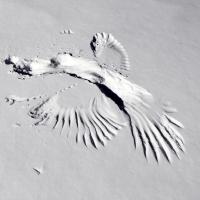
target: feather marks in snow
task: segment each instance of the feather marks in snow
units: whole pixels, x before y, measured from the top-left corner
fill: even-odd
[[[170,115],[177,111],[168,104],[165,104],[158,109],[156,104],[152,95],[145,89],[131,82],[117,72],[106,69],[98,64],[96,61],[80,57],[75,57],[69,54],[60,54],[56,57],[48,60],[38,59],[28,60],[15,57],[11,57],[7,60],[8,64],[12,64],[15,72],[27,75],[36,76],[43,74],[56,73],[65,73],[88,81],[98,86],[102,93],[106,94],[117,104],[120,109],[127,117],[136,147],[140,141],[143,148],[145,157],[148,158],[149,152],[152,151],[157,161],[159,161],[161,152],[170,163],[171,161],[171,149],[179,159],[180,153],[185,151],[183,138],[176,128],[184,128],[181,123]],[[76,142],[82,142],[87,146],[91,143],[96,149],[100,145],[104,145],[116,135],[123,125],[115,116],[112,116],[110,108],[106,106],[105,100],[100,104],[98,98],[92,98],[87,109],[81,107],[69,108],[61,107],[58,103],[59,92],[54,95],[45,99],[30,110],[29,115],[37,120],[36,125],[43,124],[51,124],[53,129],[60,129],[61,134],[65,130],[68,137],[72,134],[72,128],[76,127]],[[93,38],[91,45],[94,55],[98,57],[106,47],[116,50],[121,55],[121,65],[120,70],[129,70],[129,61],[127,53],[123,46],[110,34],[104,33],[97,33]],[[7,102],[13,103],[16,101],[24,101],[24,99],[18,99],[12,96],[12,98],[7,98]],[[158,114],[161,107],[162,109]],[[153,105],[156,105],[155,109]]]
[[[114,38],[114,37],[111,33],[106,33],[104,32],[100,33],[96,33],[93,37],[92,41],[91,41],[90,45],[95,57],[100,57],[102,53],[105,48],[110,48],[119,53],[121,57],[121,61],[119,69],[120,70],[118,71],[123,70],[121,71],[126,70],[126,71],[130,69],[130,67],[129,58],[126,50],[120,42]]]
[[[81,107],[72,108],[67,108],[61,107],[58,103],[58,99],[59,97],[57,93],[55,95],[44,100],[37,105],[31,108],[28,115],[37,120],[35,124],[36,126],[41,125],[51,125],[52,129],[59,129],[60,134],[65,132],[68,138],[72,134],[71,132],[73,128],[77,129],[75,138],[77,143],[82,141],[87,147],[90,143],[91,145],[98,149],[100,145],[106,146],[107,142],[117,135],[117,133],[125,124],[119,122],[117,118],[114,118],[114,113],[109,114],[105,111],[110,108],[105,108],[106,103],[100,103],[98,98],[91,98],[89,105],[89,110]]]
[[[177,120],[170,116],[164,111],[160,115],[155,112],[152,114],[144,109],[139,109],[141,108],[131,105],[126,105],[126,110],[130,118],[130,125],[132,134],[134,139],[135,147],[138,146],[138,142],[141,141],[145,157],[148,159],[150,148],[154,155],[156,159],[159,163],[160,159],[160,153],[161,151],[166,158],[170,163],[172,161],[170,153],[170,148],[174,152],[177,157],[180,158],[180,151],[185,152],[184,144],[184,140],[180,133],[175,128],[183,128],[183,125]]]

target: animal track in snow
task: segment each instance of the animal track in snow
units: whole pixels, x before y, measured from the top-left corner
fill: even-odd
[[[103,100],[99,104],[99,97],[91,98],[88,108],[83,108],[78,106],[74,108],[63,107],[58,104],[59,93],[43,99],[40,103],[32,108],[29,112],[30,116],[37,120],[36,125],[50,123],[54,129],[60,127],[61,133],[66,127],[68,135],[72,134],[71,131],[74,126],[77,128],[76,135],[76,142],[83,141],[87,147],[90,142],[95,148],[99,148],[99,145],[105,145],[107,141],[112,139],[125,124],[117,119],[116,113],[112,111],[107,100],[109,98],[116,103],[120,111],[125,115],[131,131],[134,141],[135,147],[139,146],[139,140],[142,145],[145,157],[148,159],[150,150],[159,163],[161,152],[170,163],[171,161],[171,149],[179,159],[180,157],[180,152],[185,152],[183,136],[178,132],[177,128],[184,128],[181,123],[170,115],[177,111],[169,104],[159,105],[154,99],[151,93],[145,89],[128,80],[120,72],[110,70],[101,65],[96,61],[82,57],[76,57],[68,53],[64,54],[60,54],[48,60],[40,59],[26,60],[28,59],[10,59],[10,64],[12,64],[14,71],[22,75],[35,76],[44,76],[57,73],[66,74],[81,79],[85,80],[99,88],[103,94]],[[118,51],[121,57],[121,63],[120,70],[129,70],[129,61],[128,56],[124,48],[111,34],[102,33],[95,34],[91,43],[91,47],[95,56],[100,56],[105,47]]]

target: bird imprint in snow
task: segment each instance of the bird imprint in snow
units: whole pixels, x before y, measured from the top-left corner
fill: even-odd
[[[30,109],[29,116],[37,120],[35,125],[47,124],[51,124],[53,129],[59,128],[61,133],[66,130],[67,135],[76,134],[76,142],[82,141],[87,147],[91,143],[96,149],[101,145],[106,145],[107,142],[117,135],[118,131],[128,124],[134,140],[135,147],[142,146],[145,157],[148,159],[150,150],[152,152],[157,162],[159,162],[161,154],[171,163],[171,151],[180,159],[180,152],[185,152],[184,140],[178,129],[184,126],[172,116],[177,110],[168,103],[160,104],[154,100],[152,94],[140,86],[130,81],[126,77],[122,75],[121,70],[129,71],[130,67],[127,53],[123,46],[110,34],[104,33],[98,33],[94,35],[91,43],[91,47],[95,56],[101,56],[103,49],[107,47],[119,52],[122,61],[119,71],[112,71],[100,64],[94,60],[82,57],[76,57],[69,53],[60,54],[48,60],[40,59],[35,59],[29,60],[16,57],[9,57],[7,64],[13,65],[13,71],[24,76],[45,76],[58,73],[65,74],[87,81],[97,87],[103,93],[102,98],[96,97],[91,98],[88,106],[83,107],[79,106],[75,107],[63,107],[58,102],[60,91],[46,98],[42,98],[41,102]],[[120,112],[122,112],[126,118],[127,124],[118,120],[117,113],[112,110],[107,100],[109,97],[118,107]],[[76,127],[77,131],[72,134],[72,127]]]

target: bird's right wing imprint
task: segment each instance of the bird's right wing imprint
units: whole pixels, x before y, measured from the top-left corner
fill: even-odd
[[[160,159],[160,151],[164,155],[169,162],[171,162],[171,155],[170,150],[172,150],[178,158],[180,158],[179,151],[185,152],[184,141],[182,135],[175,128],[183,128],[183,124],[176,119],[169,115],[177,111],[171,106],[166,106],[162,108],[162,113],[157,113],[154,111],[151,112],[151,107],[147,111],[139,106],[129,105],[127,103],[126,108],[129,118],[130,126],[133,138],[134,138],[135,147],[138,146],[138,142],[140,141],[143,148],[144,154],[147,159],[151,150],[156,159],[158,163]]]

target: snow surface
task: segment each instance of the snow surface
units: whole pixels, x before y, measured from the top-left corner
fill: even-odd
[[[0,70],[0,119],[1,123],[0,136],[0,199],[7,200],[62,200],[66,199],[81,200],[119,199],[127,200],[131,199],[144,200],[172,200],[198,200],[200,196],[200,145],[200,125],[199,121],[200,103],[200,36],[200,2],[191,0],[148,0],[114,0],[87,0],[83,1],[79,0],[0,0]],[[171,165],[164,160],[158,165],[153,158],[148,163],[144,157],[141,149],[135,150],[129,128],[123,129],[117,137],[109,143],[107,147],[99,150],[87,149],[82,145],[78,145],[45,127],[31,127],[33,120],[27,117],[25,104],[17,104],[10,107],[5,101],[5,97],[12,94],[24,97],[50,93],[79,81],[71,77],[50,76],[46,78],[36,78],[25,80],[20,80],[8,73],[9,67],[2,62],[9,54],[29,58],[38,57],[46,59],[67,50],[92,58],[92,54],[89,44],[94,34],[102,31],[111,33],[123,44],[129,55],[131,66],[131,72],[129,79],[144,87],[160,100],[170,100],[178,110],[176,117],[184,124],[185,128],[182,132],[186,142],[186,152],[179,161],[175,156]],[[78,102],[85,103],[91,95],[98,93],[97,89],[80,82],[81,87],[76,88],[65,96],[70,103]],[[74,34],[61,34],[65,30],[71,30]],[[81,99],[76,95],[81,93]]]

